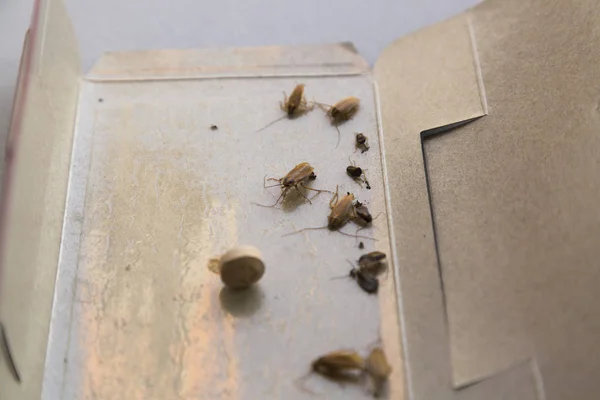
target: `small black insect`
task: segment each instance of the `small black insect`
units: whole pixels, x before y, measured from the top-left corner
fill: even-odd
[[[360,250],[361,249],[364,249],[364,243],[361,241],[358,246]]]
[[[355,146],[356,148],[361,150],[361,153],[368,151],[370,147],[368,145],[367,141],[367,137],[362,133],[357,133],[355,137]]]
[[[363,172],[363,170],[359,167],[352,165],[351,165],[346,168],[347,175],[348,174],[350,177],[355,178],[359,178],[362,176]]]
[[[214,124],[213,123],[210,127],[211,130],[214,131],[218,130],[218,126]]]
[[[367,189],[371,189],[371,188],[365,174],[364,170],[360,167],[355,165],[355,163],[350,160],[351,161],[351,165],[347,166],[346,171],[347,175],[360,185],[362,186],[362,183],[365,183]]]

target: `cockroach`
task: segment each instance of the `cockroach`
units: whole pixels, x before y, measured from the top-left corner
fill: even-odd
[[[304,92],[305,84],[297,84],[288,98],[288,96],[284,91],[284,101],[280,103],[280,109],[287,114],[274,120],[259,130],[260,131],[285,118],[293,119],[310,111],[314,108],[313,104],[308,104],[304,96]]]
[[[366,185],[367,190],[368,189],[372,189],[371,188],[365,174],[364,170],[360,167],[355,165],[354,161],[348,160],[352,163],[346,169],[346,171],[347,175],[351,177],[357,183],[362,186],[363,181]]]
[[[362,133],[357,133],[355,136],[355,146],[356,148],[361,150],[361,154],[369,150],[371,148],[368,146],[367,137]]]
[[[356,218],[354,220],[355,223],[362,226],[358,231],[362,230],[371,224],[371,222],[379,217],[382,213],[381,211],[374,219],[369,210],[364,204],[360,202],[355,202],[355,214]]]
[[[327,377],[332,377],[342,375],[354,374],[359,373],[365,369],[365,361],[359,354],[354,351],[343,350],[332,352],[318,358],[311,363],[311,367],[312,371]]]
[[[327,114],[335,124],[339,124],[347,121],[354,117],[358,110],[359,109],[360,101],[358,98],[350,96],[343,99],[336,103],[327,110]]]
[[[319,227],[314,227],[304,228],[284,235],[282,236],[287,236],[309,230],[313,230],[328,229],[332,231],[337,231],[344,235],[356,238],[360,238],[373,240],[377,240],[371,237],[356,235],[351,235],[340,231],[341,228],[347,224],[350,220],[357,221],[357,216],[355,210],[355,199],[353,194],[347,192],[347,194],[340,199],[338,189],[337,189],[329,203],[331,211],[328,217],[328,222],[327,226]]]
[[[365,370],[371,379],[373,386],[373,396],[378,397],[382,394],[385,384],[389,377],[392,371],[392,367],[390,365],[384,352],[380,347],[376,347],[371,352],[366,361]]]
[[[355,201],[354,195],[348,192],[347,195],[340,199],[337,189],[330,202],[331,213],[328,217],[328,228],[331,230],[338,230],[344,226],[349,221],[355,218],[354,199]]]
[[[368,253],[361,256],[358,260],[358,264],[361,271],[367,273],[371,275],[376,276],[383,272],[387,258],[386,254],[380,251],[373,251]]]
[[[331,106],[321,103],[317,103],[322,109],[326,111],[327,115],[331,120],[332,124],[335,126],[338,133],[338,141],[336,147],[339,145],[340,137],[339,125],[353,118],[359,109],[360,101],[358,98],[350,96],[343,99]]]
[[[281,110],[286,112],[288,117],[293,117],[297,115],[305,113],[312,110],[314,106],[308,104],[304,96],[304,91],[305,85],[303,84],[296,85],[288,99],[288,97],[284,91],[284,101],[280,102],[280,106]]]
[[[362,268],[362,266],[355,268],[353,264],[348,259],[348,261],[353,267],[349,272],[348,276],[356,281],[359,287],[369,294],[377,294],[379,286],[379,281],[377,277],[377,273],[373,273],[371,270]],[[347,276],[343,276],[341,277],[335,277],[330,279],[341,279]]]
[[[277,200],[273,205],[264,205],[256,203],[257,205],[267,207],[275,207],[281,200],[285,198],[291,189],[295,189],[311,204],[313,203],[299,189],[299,187],[320,193],[327,190],[320,190],[311,188],[306,186],[306,183],[316,179],[316,175],[312,166],[307,162],[302,162],[296,166],[282,178],[277,179],[275,178],[269,178],[268,180],[279,182],[277,184],[270,186],[263,185],[266,188],[277,186],[281,187],[281,194]]]
[[[314,360],[311,364],[311,370],[304,376],[297,380],[297,384],[303,383],[312,373],[316,373],[334,381],[341,382],[356,382],[365,371],[365,360],[357,352],[349,350],[342,350],[329,353]],[[305,391],[307,388],[302,387]]]
[[[21,383],[21,379],[13,357],[6,332],[3,324],[0,321],[0,345],[2,348],[2,353],[4,354],[4,358],[7,360],[7,364],[14,379],[19,383]]]
[[[355,207],[355,211],[357,223],[360,225],[366,225],[372,222],[373,218],[370,212],[366,206],[362,203],[360,202],[356,202]]]
[[[379,286],[379,282],[378,278],[367,273],[366,273],[360,269],[353,268],[348,275],[352,278],[355,279],[360,288],[369,294],[377,294]]]

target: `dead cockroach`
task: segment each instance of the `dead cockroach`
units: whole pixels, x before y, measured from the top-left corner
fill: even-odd
[[[327,110],[327,114],[335,124],[339,124],[349,120],[355,115],[359,108],[360,102],[358,98],[350,96],[343,99],[336,103]]]
[[[315,191],[319,193],[327,190],[320,190],[311,188],[304,185],[309,181],[316,180],[316,175],[314,172],[314,168],[307,162],[302,162],[296,166],[282,178],[277,179],[273,178],[267,179],[278,182],[277,184],[270,186],[263,185],[266,188],[277,186],[281,187],[281,194],[275,203],[269,206],[256,203],[257,205],[267,207],[275,207],[281,200],[285,198],[291,189],[295,189],[310,203],[312,202],[299,190],[299,186],[307,190]]]
[[[356,222],[360,225],[365,226],[372,222],[374,218],[372,216],[370,212],[366,206],[362,203],[360,202],[356,202],[355,205]]]
[[[376,276],[382,273],[386,268],[385,261],[386,263],[387,258],[386,254],[380,251],[373,251],[363,255],[359,258],[358,263],[360,270],[371,275]]]
[[[378,397],[382,394],[386,382],[392,371],[392,367],[390,365],[384,352],[380,347],[376,347],[371,352],[366,361],[365,370],[371,379],[373,386],[373,396]]]
[[[4,327],[2,323],[0,323],[0,345],[2,348],[2,353],[4,354],[4,358],[7,360],[7,364],[14,379],[19,383],[21,383],[21,379],[12,354],[11,349],[9,345],[8,338]]]
[[[366,228],[371,222],[379,217],[382,213],[381,211],[374,219],[368,208],[362,203],[357,201],[355,204],[355,213],[356,217],[354,220],[355,223],[362,226],[359,230]]]
[[[373,220],[377,219],[382,213],[381,211],[374,219],[368,208],[362,203],[357,201],[354,208],[356,218],[355,216],[354,222],[362,227],[356,230],[356,234],[362,230],[370,226]]]
[[[348,261],[353,267],[349,272],[348,276],[356,281],[359,287],[364,291],[370,294],[377,294],[379,286],[379,281],[375,274],[372,273],[368,270],[366,270],[359,266],[359,268],[355,268],[350,261]],[[347,276],[342,276],[340,277],[335,277],[330,279],[341,279]]]
[[[361,150],[361,154],[369,150],[371,148],[368,146],[367,137],[362,133],[357,133],[355,136],[355,146],[356,148]]]
[[[328,217],[328,228],[331,230],[338,230],[344,226],[349,221],[355,218],[354,201],[355,200],[354,195],[348,192],[347,195],[339,199],[339,195],[337,190],[330,202],[330,207],[331,211]]]
[[[359,109],[360,101],[358,98],[350,96],[343,99],[331,106],[321,103],[317,103],[322,109],[326,111],[327,115],[331,120],[332,124],[335,126],[338,133],[338,141],[336,147],[339,145],[340,137],[339,125],[353,118]]]
[[[280,103],[280,109],[287,114],[274,120],[259,130],[260,131],[285,118],[293,119],[310,111],[314,108],[314,105],[308,104],[304,96],[304,92],[305,84],[297,84],[288,98],[288,96],[284,91],[284,101]]]
[[[360,185],[362,186],[363,181],[366,185],[366,189],[371,189],[370,185],[366,177],[364,170],[360,167],[350,160],[351,164],[346,168],[346,172],[348,176],[349,176],[356,182]]]
[[[305,85],[303,84],[296,85],[288,99],[288,97],[284,91],[284,101],[280,103],[280,108],[287,113],[287,117],[293,117],[299,114],[302,114],[312,110],[314,106],[308,104],[304,96],[304,91]]]
[[[370,294],[377,294],[379,286],[379,282],[378,278],[367,273],[366,273],[360,269],[353,268],[348,275],[352,278],[355,279],[360,288],[366,292]]]
[[[297,380],[297,384],[303,383],[313,372],[340,383],[349,382],[357,382],[365,370],[365,360],[357,352],[349,350],[342,350],[329,353],[318,358],[311,363],[311,370],[304,376]]]
[[[331,211],[328,217],[328,222],[327,226],[310,228],[305,228],[283,235],[286,236],[302,232],[308,230],[328,229],[332,231],[337,231],[342,234],[348,236],[373,240],[376,240],[367,236],[351,235],[340,231],[340,229],[352,220],[356,222],[358,218],[355,209],[355,200],[354,195],[348,192],[346,196],[339,198],[338,187],[329,204]]]

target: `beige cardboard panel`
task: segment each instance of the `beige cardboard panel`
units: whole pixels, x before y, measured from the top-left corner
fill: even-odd
[[[491,1],[475,9],[472,18],[490,110],[489,116],[463,128],[426,142],[426,150],[440,257],[446,285],[454,378],[459,383],[486,376],[526,358],[537,358],[548,399],[597,399],[600,392],[600,316],[597,305],[600,301],[600,216],[597,205],[600,192],[598,169],[600,162],[600,65],[598,61],[600,54],[600,4],[596,1],[530,1]]]
[[[407,366],[407,385],[412,398],[421,399],[445,398],[449,395],[451,376],[448,338],[437,262],[421,143],[421,131],[484,115],[485,100],[480,95],[481,89],[478,84],[477,63],[474,54],[467,17],[461,16],[398,41],[385,51],[375,68],[379,88],[387,173],[395,239],[404,325],[405,355]]]
[[[399,44],[394,45],[375,68],[381,95],[386,154],[403,301],[409,386],[415,399],[450,398],[450,384],[466,388],[454,392],[460,399],[471,398],[473,391],[484,390],[478,398],[502,398],[595,399],[600,388],[597,377],[600,366],[599,324],[597,310],[600,269],[598,249],[600,222],[596,206],[600,185],[596,172],[600,161],[600,101],[598,53],[600,7],[596,2],[532,1],[488,1],[468,14],[400,41],[413,45],[391,56]],[[458,31],[443,32],[443,28],[470,19],[476,52],[473,64],[482,66],[480,79],[469,78],[447,63],[457,54],[447,42]],[[450,81],[445,87],[463,88],[480,82],[479,88],[489,104],[489,116],[444,134],[425,137],[421,151],[420,140],[413,139],[423,130],[475,116],[473,99],[458,92],[428,90],[433,82],[439,86],[440,76]],[[504,393],[506,374],[515,377],[515,392],[507,397]],[[435,273],[436,260],[432,225],[436,230],[441,273]],[[422,62],[429,54],[438,54],[438,62]],[[447,306],[447,326],[444,322],[443,298]],[[427,194],[424,170],[429,181],[430,199]],[[438,53],[425,51],[437,47]]]
[[[0,308],[0,318],[5,325],[15,361],[20,372],[22,383],[18,386],[5,366],[5,360],[0,360],[0,399],[39,399],[54,291],[54,285],[59,251],[68,176],[68,171],[78,89],[78,61],[76,45],[70,22],[60,1],[48,1],[37,4],[28,45],[32,53],[24,58],[27,64],[19,87],[24,91],[16,97],[25,103],[16,103],[9,146],[8,170],[4,207],[8,207],[4,222],[5,236],[2,258],[2,282]]]

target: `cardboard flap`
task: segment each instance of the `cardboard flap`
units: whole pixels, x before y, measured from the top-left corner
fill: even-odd
[[[495,1],[488,1],[465,14],[395,43],[385,52],[375,70],[380,89],[388,175],[401,288],[408,384],[414,399],[466,398],[468,391],[520,369],[531,377],[512,387],[532,399],[595,399],[600,388],[597,378],[600,356],[600,317],[596,309],[600,296],[600,221],[595,204],[600,193],[597,171],[600,160],[600,92],[598,55],[600,5],[593,1]],[[517,398],[516,393],[503,398],[498,387],[478,399]],[[471,120],[475,122],[458,126],[453,123]]]
[[[40,398],[57,266],[60,245],[78,91],[79,63],[75,37],[63,4],[60,0],[37,1],[24,52],[6,156],[6,178],[4,183],[2,205],[2,232],[0,317],[11,345],[11,353],[21,376],[20,385],[15,381],[5,363],[7,359],[0,353],[0,399],[31,399]]]
[[[305,46],[274,46],[221,49],[154,50],[123,52],[110,52],[103,54],[86,77],[93,81],[128,81],[213,78],[267,77],[272,76],[332,76],[361,74],[371,72],[368,64],[356,51],[351,43]]]

